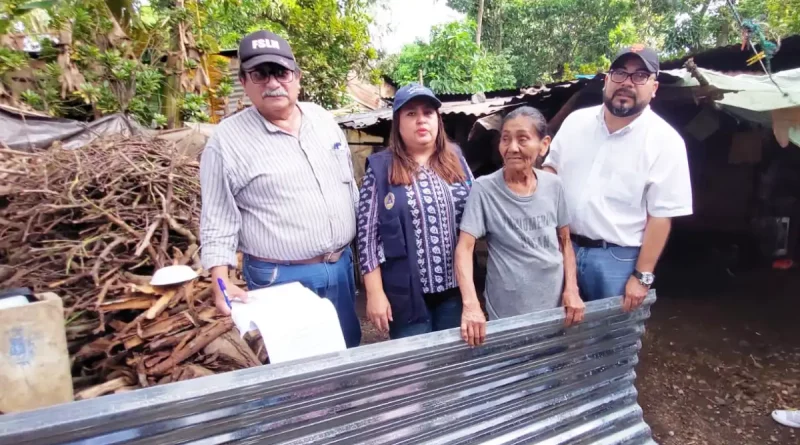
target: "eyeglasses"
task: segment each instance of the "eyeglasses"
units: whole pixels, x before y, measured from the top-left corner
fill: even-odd
[[[282,68],[264,67],[257,67],[256,69],[247,72],[252,82],[256,84],[267,84],[272,76],[280,83],[284,84],[292,82],[294,79],[294,71]]]
[[[618,83],[622,83],[626,81],[629,77],[634,84],[639,85],[643,85],[650,79],[651,73],[644,71],[638,71],[631,73],[624,70],[619,69],[617,70],[613,70],[609,72],[610,78],[612,82]]]

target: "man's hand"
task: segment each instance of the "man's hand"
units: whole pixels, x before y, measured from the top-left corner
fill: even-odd
[[[463,307],[462,314],[461,332],[462,338],[465,341],[471,346],[479,346],[485,341],[486,335],[486,318],[479,304],[471,304]]]
[[[367,294],[367,305],[366,309],[368,318],[373,325],[377,327],[380,331],[385,333],[389,331],[389,322],[393,321],[391,306],[385,293],[381,291],[382,292],[373,292]]]
[[[231,311],[226,302],[223,294],[217,283],[217,279],[221,278],[225,284],[227,295],[230,300],[238,300],[243,302],[247,302],[247,295],[246,291],[231,283],[228,274],[227,266],[219,266],[211,269],[212,282],[215,305],[218,311],[224,315],[229,315]]]
[[[628,281],[625,288],[625,293],[623,303],[623,309],[625,312],[629,312],[639,307],[643,302],[647,295],[649,288],[641,284],[641,283],[635,276],[631,276]]]
[[[562,303],[565,309],[566,313],[565,326],[569,327],[575,324],[581,323],[584,319],[585,309],[585,305],[580,296],[577,288],[566,288],[562,295]]]

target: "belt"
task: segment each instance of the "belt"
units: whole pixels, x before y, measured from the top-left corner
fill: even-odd
[[[619,245],[601,240],[594,240],[584,236],[575,234],[571,234],[571,239],[574,243],[580,247],[589,248],[602,248],[604,249],[610,247],[621,247]]]
[[[301,260],[278,260],[258,257],[253,255],[249,255],[253,258],[259,261],[277,264],[292,265],[306,265],[324,263],[337,263],[346,249],[346,246],[338,251],[322,254],[309,259]]]

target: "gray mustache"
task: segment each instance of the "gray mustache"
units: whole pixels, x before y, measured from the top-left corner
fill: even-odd
[[[271,97],[288,97],[288,92],[283,88],[278,88],[270,91],[266,91],[262,93],[262,98]]]

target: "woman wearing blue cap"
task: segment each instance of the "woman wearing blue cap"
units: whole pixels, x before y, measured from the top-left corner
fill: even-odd
[[[393,107],[393,120],[388,148],[369,157],[361,190],[357,221],[361,271],[364,277],[367,296],[367,314],[371,322],[394,339],[461,326],[462,305],[454,264],[454,251],[458,237],[458,230],[466,200],[471,189],[473,177],[459,149],[447,139],[439,111],[441,103],[431,90],[417,84],[410,84],[397,91]]]

